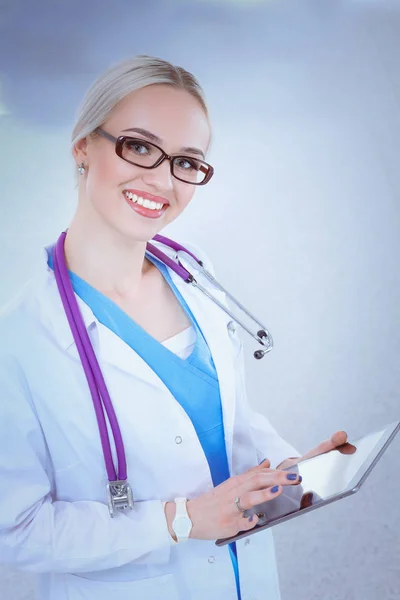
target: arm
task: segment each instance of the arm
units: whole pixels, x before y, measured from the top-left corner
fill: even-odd
[[[163,503],[158,500],[137,502],[132,510],[118,513],[114,518],[110,517],[107,504],[93,501],[68,502],[56,500],[50,481],[51,469],[46,443],[21,367],[14,358],[2,356],[0,360],[0,562],[15,568],[38,573],[42,572],[75,573],[113,568],[134,561],[143,564],[165,564],[169,562],[171,543]]]
[[[264,415],[251,409],[251,430],[257,450],[258,460],[260,464],[267,457],[270,461],[272,469],[278,469],[281,463],[289,457],[299,457],[301,453],[280,436],[268,420]]]

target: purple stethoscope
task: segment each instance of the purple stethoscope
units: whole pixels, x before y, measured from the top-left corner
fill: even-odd
[[[133,509],[133,497],[131,487],[127,480],[126,458],[121,433],[115,413],[103,376],[87,332],[73,289],[68,273],[65,257],[64,246],[67,230],[61,233],[54,247],[53,254],[54,273],[61,298],[89,386],[97,419],[109,482],[107,486],[107,499],[110,516],[114,517],[114,509],[123,510],[127,508]],[[169,247],[175,251],[175,260],[171,258],[154,245],[148,242],[146,246],[147,250],[170,268],[187,283],[192,284],[219,306],[223,311],[231,317],[265,348],[255,351],[254,358],[260,359],[273,348],[273,339],[268,330],[228,292],[224,289],[204,267],[202,262],[195,255],[178,243],[162,235],[155,235],[152,241],[157,241]],[[181,263],[182,259],[179,253],[185,253],[185,259],[192,266],[200,270],[205,277],[218,289],[222,291],[261,328],[256,335],[244,324],[235,317],[227,308],[205,289]],[[118,476],[115,470],[102,402],[103,400],[114,438],[118,462]]]

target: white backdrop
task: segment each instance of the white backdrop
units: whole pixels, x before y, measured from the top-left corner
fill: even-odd
[[[57,237],[73,215],[76,199],[68,148],[74,112],[90,82],[112,62],[133,54],[154,54],[193,70],[206,90],[214,126],[214,139],[210,159],[217,172],[209,186],[198,190],[186,212],[164,232],[179,240],[191,240],[207,248],[220,280],[263,320],[275,338],[275,349],[259,362],[251,357],[256,347],[244,332],[247,367],[247,384],[251,403],[268,416],[281,435],[304,452],[338,429],[345,429],[352,439],[400,418],[399,400],[400,254],[400,69],[400,2],[383,1],[306,0],[273,2],[149,1],[135,9],[132,2],[85,2],[54,3],[41,1],[31,4],[15,1],[4,9],[0,35],[1,159],[0,202],[0,305],[5,303],[29,277],[30,255]],[[377,600],[400,598],[399,439],[395,441],[357,495],[277,527],[275,533],[283,600]],[[32,575],[0,570],[2,594],[14,600],[34,599]]]

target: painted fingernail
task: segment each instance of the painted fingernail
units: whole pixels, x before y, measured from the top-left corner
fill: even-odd
[[[303,479],[301,475],[300,475],[298,479],[299,482],[302,482]]]
[[[279,490],[279,485],[274,486],[272,489],[271,487],[271,492],[274,493],[278,492]]]
[[[297,479],[297,475],[295,473],[291,473],[287,475],[287,479],[292,481]]]

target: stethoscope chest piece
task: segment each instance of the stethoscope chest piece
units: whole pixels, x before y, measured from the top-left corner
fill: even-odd
[[[111,517],[114,517],[115,510],[133,509],[133,497],[132,490],[129,483],[125,480],[116,480],[114,481],[110,481],[107,485],[107,498],[109,511]]]

